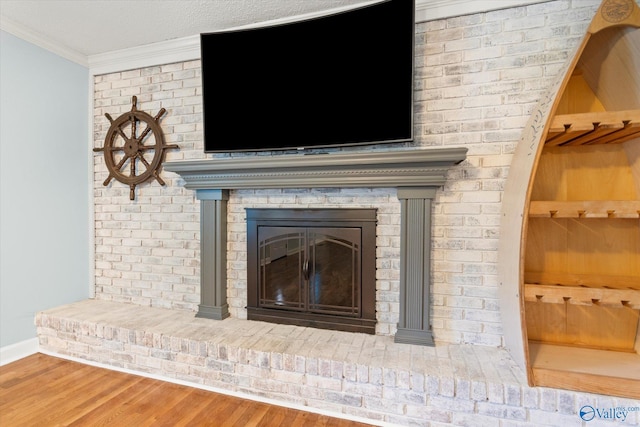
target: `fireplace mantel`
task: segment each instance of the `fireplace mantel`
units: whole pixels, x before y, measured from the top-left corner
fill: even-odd
[[[433,345],[433,338],[429,321],[430,301],[431,204],[438,188],[444,184],[449,168],[465,160],[467,148],[428,148],[396,151],[343,152],[328,154],[262,155],[169,162],[165,163],[164,169],[179,174],[185,181],[185,188],[196,190],[196,196],[201,202],[201,302],[197,316],[221,320],[229,316],[226,294],[226,209],[228,190],[247,189],[309,188],[396,188],[401,207],[400,300],[400,320],[395,338],[396,342],[426,345]]]
[[[178,173],[185,181],[185,187],[192,190],[209,189],[321,188],[370,187],[391,187],[440,186],[444,184],[448,168],[463,161],[466,157],[467,148],[439,148],[396,151],[377,151],[345,153],[294,155],[235,157],[173,162],[165,163],[164,170]]]

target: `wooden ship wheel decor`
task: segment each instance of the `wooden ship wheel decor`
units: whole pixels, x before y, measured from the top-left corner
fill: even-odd
[[[164,136],[158,120],[167,112],[163,107],[154,117],[147,113],[137,109],[137,97],[133,95],[131,110],[114,119],[106,112],[105,116],[111,124],[109,128],[102,148],[94,148],[94,152],[104,152],[104,158],[109,174],[103,185],[106,186],[114,179],[130,187],[130,200],[135,200],[135,186],[154,178],[161,186],[166,184],[159,175],[159,169],[162,163],[165,149],[179,148],[177,144],[165,144]],[[139,129],[144,128],[138,135]]]

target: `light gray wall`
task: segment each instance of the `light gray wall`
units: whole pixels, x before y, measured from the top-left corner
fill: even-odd
[[[71,62],[4,32],[0,33],[0,347],[35,338],[34,316],[37,311],[88,297],[89,240],[88,181],[88,69]]]

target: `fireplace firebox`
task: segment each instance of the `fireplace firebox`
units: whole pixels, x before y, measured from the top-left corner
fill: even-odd
[[[375,287],[376,209],[247,209],[247,244],[248,280],[247,313],[248,319],[321,328],[374,334],[376,321],[375,308]]]

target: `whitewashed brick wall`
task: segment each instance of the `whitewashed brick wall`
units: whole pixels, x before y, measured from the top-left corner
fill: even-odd
[[[183,189],[176,178],[162,174],[168,186],[162,187],[155,181],[137,187],[135,201],[129,201],[129,187],[114,180],[105,188],[102,183],[109,176],[102,153],[96,153],[94,158],[95,178],[94,190],[96,241],[96,298],[152,306],[196,311],[199,300],[199,205],[194,200],[194,193]],[[167,143],[180,145],[180,150],[167,150],[166,159],[180,159],[204,156],[202,152],[202,117],[200,61],[192,61],[98,76],[94,80],[94,147],[101,147],[110,124],[104,114],[108,113],[115,119],[121,114],[131,110],[132,96],[137,96],[137,108],[154,116],[162,107],[168,111],[160,121]]]
[[[417,24],[416,63],[415,147],[466,146],[469,150],[467,160],[450,171],[447,184],[437,194],[434,212],[432,265],[433,289],[433,325],[436,341],[501,346],[502,330],[497,291],[497,253],[502,192],[514,148],[535,104],[579,42],[599,4],[599,0],[562,0]],[[95,155],[96,261],[96,298],[195,311],[199,300],[199,205],[192,192],[183,189],[179,177],[163,171],[166,188],[154,182],[138,186],[135,202],[128,199],[128,187],[115,181],[105,188],[101,185],[108,175],[101,153]],[[309,207],[344,204],[350,207],[375,207],[379,209],[377,239],[378,334],[394,334],[398,316],[399,240],[399,206],[394,189],[326,190],[297,190],[231,191],[229,203],[228,270],[230,311],[234,317],[245,318],[246,262],[244,207]],[[168,110],[161,122],[168,143],[178,143],[181,149],[168,151],[167,160],[214,157],[203,153],[202,111],[199,60],[97,76],[95,80],[94,147],[102,146],[109,124],[104,112],[114,117],[131,109],[131,95],[138,96],[138,108],[153,115],[162,107]]]

